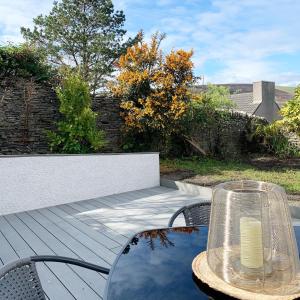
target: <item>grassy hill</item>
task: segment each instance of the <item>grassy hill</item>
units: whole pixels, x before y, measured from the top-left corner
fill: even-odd
[[[294,93],[295,87],[283,86],[276,86],[276,89],[287,92],[293,95]]]

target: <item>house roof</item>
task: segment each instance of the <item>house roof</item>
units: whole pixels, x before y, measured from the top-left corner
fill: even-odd
[[[257,109],[259,107],[260,103],[253,103],[253,94],[252,92],[248,93],[233,94],[229,97],[236,103],[237,107],[234,109],[241,111],[243,111],[250,114],[254,114],[254,113]]]
[[[258,103],[257,105],[252,103],[253,101],[251,97],[250,99],[250,95],[252,97],[253,88],[253,84],[219,84],[220,86],[224,86],[228,88],[230,92],[232,100],[233,100],[237,103],[238,107],[241,107],[248,113],[254,114],[253,113],[258,107]],[[280,90],[276,88],[275,89],[275,101],[279,107],[280,108],[289,100],[291,99],[293,95],[285,91]],[[191,89],[192,91],[197,93],[198,92],[204,91],[208,88],[205,84],[200,86],[195,86]]]

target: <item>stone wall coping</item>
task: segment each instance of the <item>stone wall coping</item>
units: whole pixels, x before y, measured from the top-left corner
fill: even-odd
[[[1,155],[0,153],[0,158],[4,158],[23,157],[55,157],[74,156],[99,156],[124,155],[146,155],[159,154],[159,152],[133,152],[131,153],[99,153],[79,154],[21,154],[15,155],[17,154],[11,155]]]

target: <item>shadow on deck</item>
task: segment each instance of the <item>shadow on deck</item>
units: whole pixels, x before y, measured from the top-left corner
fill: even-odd
[[[5,264],[23,257],[35,255],[58,255],[72,257],[84,260],[107,267],[111,266],[122,247],[133,234],[146,229],[166,227],[170,216],[179,208],[184,205],[199,201],[201,197],[186,194],[177,190],[161,187],[153,188],[114,195],[51,207],[9,215],[0,216],[0,264]],[[103,294],[107,276],[77,267],[54,263],[39,263],[38,269],[43,287],[48,298],[52,300],[57,299],[101,299]],[[182,225],[181,221],[174,225]]]

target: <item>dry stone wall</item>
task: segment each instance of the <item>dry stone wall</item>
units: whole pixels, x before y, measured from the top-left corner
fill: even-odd
[[[196,125],[190,135],[197,144],[201,145],[201,147],[208,155],[222,158],[223,159],[238,159],[246,153],[249,152],[256,152],[258,146],[257,142],[251,141],[251,137],[253,134],[255,129],[258,124],[268,124],[265,119],[240,112],[233,112],[226,114],[226,117],[219,117],[217,113],[215,120],[208,125],[204,125],[202,124]]]
[[[55,93],[49,85],[34,82],[33,80],[27,79],[6,78],[0,81],[0,153],[5,154],[32,153],[48,153],[48,146],[46,136],[46,130],[51,130],[55,128],[55,121],[59,119],[58,102]]]
[[[43,153],[49,153],[48,144],[46,134],[46,130],[55,130],[55,124],[61,117],[58,109],[59,105],[55,92],[50,85],[43,83],[37,83],[30,79],[14,78],[0,79],[0,154]],[[191,134],[194,140],[198,142],[204,150],[212,155],[228,158],[235,158],[240,156],[246,151],[249,144],[247,141],[247,135],[252,123],[260,119],[248,115],[237,113],[232,113],[231,117],[225,119],[218,119],[209,126],[195,126]],[[97,124],[98,128],[105,130],[108,144],[104,152],[120,152],[122,120],[120,116],[120,111],[119,100],[104,94],[99,94],[94,98],[92,107],[94,111],[98,113]]]
[[[7,78],[5,79],[0,79],[0,154],[7,154],[36,153],[49,153],[46,131],[55,129],[55,123],[60,119],[59,104],[54,90],[49,84],[43,83],[38,83],[30,79],[18,78]],[[120,152],[120,130],[122,123],[119,112],[119,101],[106,95],[97,95],[93,101],[93,108],[98,114],[97,125],[106,132],[108,144],[104,152]]]
[[[92,107],[94,111],[98,113],[97,126],[105,131],[108,143],[105,149],[105,152],[120,152],[121,138],[121,129],[123,122],[120,116],[120,101],[117,99],[106,94],[99,94],[94,98]]]

